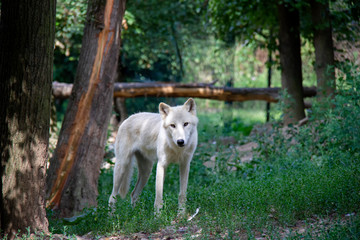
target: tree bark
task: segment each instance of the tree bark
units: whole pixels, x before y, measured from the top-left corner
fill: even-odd
[[[272,72],[273,59],[272,61],[272,52],[271,48],[268,48],[268,62],[267,71],[268,69],[267,80],[268,88],[272,87],[271,86]],[[266,107],[266,122],[269,122],[270,120],[270,106],[271,108],[270,102],[267,102]]]
[[[60,134],[57,146],[53,157],[50,162],[47,183],[48,206],[58,210],[60,217],[68,217],[76,214],[86,207],[97,206],[96,200],[98,193],[97,187],[100,168],[103,158],[107,132],[112,105],[114,80],[120,47],[121,24],[125,9],[125,0],[90,0],[88,4],[87,19],[85,26],[81,52],[73,90]]]
[[[147,96],[148,97],[193,97],[226,101],[241,101],[260,100],[270,102],[278,102],[280,89],[278,88],[243,88],[221,87],[217,87],[206,84],[191,84],[169,83],[150,82],[148,83],[115,83],[114,88],[114,97],[119,98],[130,98]],[[53,93],[56,98],[66,98],[70,97],[70,94],[73,84],[53,82]],[[304,87],[304,97],[315,97],[317,91],[315,87]]]
[[[297,9],[292,7],[286,3],[278,4],[279,25],[280,23],[279,33],[281,74],[282,89],[286,91],[289,97],[285,98],[284,119],[284,124],[286,125],[297,122],[305,117],[303,95],[302,77],[301,58],[300,39],[299,26],[300,22],[299,17],[299,13]]]
[[[115,112],[119,114],[119,119],[117,121],[117,127],[124,121],[128,118],[128,115],[126,107],[125,98],[114,98],[114,108]]]
[[[315,50],[315,68],[317,79],[317,87],[319,92],[318,97],[319,101],[322,102],[326,101],[327,97],[333,96],[335,91],[335,80],[334,59],[334,55],[332,33],[332,29],[330,16],[329,9],[329,3],[326,1],[319,2],[318,0],[310,0],[312,20],[314,28],[313,42]]]
[[[31,1],[3,0],[1,4],[0,47],[0,128],[1,184],[1,199],[0,206],[1,222],[1,235],[11,239],[18,233],[26,233],[29,226],[31,232],[40,231],[48,233],[48,222],[45,209],[45,177],[49,134],[53,52],[55,32],[55,1]]]

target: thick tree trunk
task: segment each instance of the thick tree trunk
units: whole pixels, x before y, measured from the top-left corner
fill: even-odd
[[[317,77],[317,86],[319,93],[317,98],[321,101],[326,101],[327,97],[333,96],[335,89],[335,82],[334,59],[334,55],[331,22],[328,3],[327,1],[320,2],[316,0],[310,0],[311,8],[312,20],[314,28],[314,35],[313,42],[315,50],[315,69]]]
[[[97,189],[100,166],[103,159],[107,133],[112,105],[113,93],[113,86],[120,46],[120,36],[121,24],[125,9],[125,0],[90,0],[87,13],[87,22],[85,26],[81,52],[73,90],[60,134],[57,146],[48,171],[47,192],[49,199],[48,206],[54,209],[58,209],[61,217],[71,216],[79,212],[84,208],[98,205],[96,201],[98,193]]]
[[[299,25],[299,14],[298,10],[285,3],[278,5],[278,11],[280,28],[279,31],[280,54],[281,74],[282,89],[287,92],[288,96],[285,100],[284,119],[284,124],[286,125],[297,122],[305,117],[303,95],[302,79],[301,56],[300,42]]]
[[[3,0],[1,4],[0,47],[0,145],[1,171],[1,201],[0,205],[1,223],[1,235],[7,235],[8,239],[12,239],[15,234],[28,232],[26,228],[30,227],[31,232],[38,231],[48,232],[48,223],[45,208],[45,179],[49,132],[52,73],[53,57],[53,48],[55,32],[55,1],[31,1]]]
[[[119,98],[130,98],[147,96],[148,97],[191,97],[211,99],[225,101],[242,101],[261,100],[269,102],[278,102],[280,88],[243,88],[221,87],[217,87],[207,84],[190,84],[170,83],[150,82],[148,83],[115,83],[114,90],[114,97]],[[66,98],[70,97],[70,93],[73,86],[72,84],[53,82],[53,93],[56,98]],[[304,87],[304,97],[314,97],[316,94],[316,87]]]

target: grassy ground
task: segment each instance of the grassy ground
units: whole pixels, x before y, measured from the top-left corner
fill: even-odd
[[[154,218],[153,211],[155,173],[153,173],[142,195],[139,203],[135,208],[131,208],[129,196],[124,200],[119,199],[115,215],[110,216],[106,205],[111,189],[112,174],[111,170],[102,170],[99,188],[100,192],[98,209],[76,223],[72,225],[67,225],[62,222],[51,222],[52,232],[65,234],[69,236],[74,234],[81,235],[91,233],[88,237],[93,238],[107,236],[127,236],[131,238],[138,236],[149,238],[163,238],[172,237],[210,239],[237,239],[245,237],[251,239],[262,237],[276,239],[286,237],[290,239],[355,239],[360,237],[360,228],[359,219],[356,213],[359,206],[360,178],[358,166],[352,165],[325,166],[302,161],[287,162],[272,160],[266,163],[253,165],[240,171],[229,171],[226,162],[228,156],[221,156],[218,160],[218,167],[215,171],[207,168],[202,164],[216,151],[220,151],[225,146],[201,145],[193,161],[190,175],[188,193],[188,212],[190,216],[199,208],[199,212],[191,222],[177,217],[178,171],[176,166],[170,167],[167,172],[164,189],[165,195],[165,207],[160,217]]]

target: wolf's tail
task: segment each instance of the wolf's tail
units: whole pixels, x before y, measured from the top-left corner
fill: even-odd
[[[121,198],[125,198],[129,190],[131,178],[132,178],[134,168],[133,164],[133,160],[134,156],[125,156],[126,159],[116,160],[119,161],[119,168],[115,170],[119,171],[115,174],[114,172],[114,176],[118,175],[117,178],[119,179],[116,179],[119,185],[118,190],[119,195],[120,193]]]
[[[113,188],[111,196],[110,195],[109,203],[113,203],[115,202],[115,198],[118,194],[122,197],[120,198],[125,198],[129,190],[131,178],[133,173],[134,165],[133,167],[134,158],[134,154],[130,153],[131,152],[122,151],[122,149],[126,149],[127,148],[122,148],[120,147],[119,149],[115,149],[116,161],[114,169],[113,182]]]

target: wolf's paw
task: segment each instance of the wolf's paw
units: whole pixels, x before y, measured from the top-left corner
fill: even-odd
[[[180,218],[185,218],[186,216],[186,206],[179,206],[177,217]]]
[[[155,217],[159,217],[161,214],[163,208],[163,204],[162,203],[160,204],[155,204],[154,209],[154,215]]]

